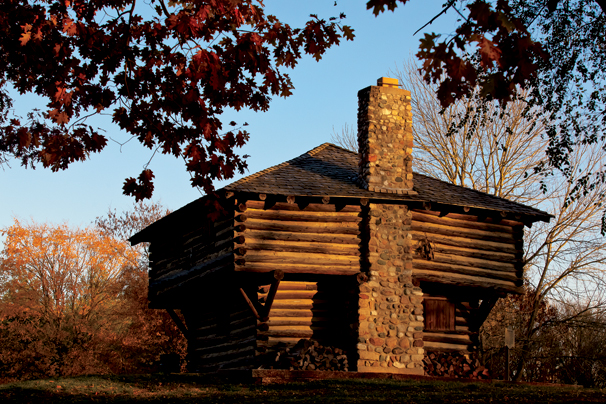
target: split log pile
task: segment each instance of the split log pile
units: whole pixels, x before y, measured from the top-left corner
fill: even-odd
[[[489,370],[481,364],[479,360],[475,354],[447,352],[428,352],[423,361],[424,363],[425,375],[430,376],[437,376],[458,378],[479,379],[490,379],[491,377]]]
[[[344,351],[338,348],[326,346],[322,346],[319,342],[307,339],[302,339],[293,347],[282,347],[278,348],[274,351],[263,356],[261,361],[263,362],[259,368],[264,369],[312,370],[341,371],[348,371],[348,361],[347,356]]]

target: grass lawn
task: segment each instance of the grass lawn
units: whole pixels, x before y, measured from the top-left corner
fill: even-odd
[[[375,403],[380,402],[399,403],[561,403],[606,403],[606,391],[578,388],[533,386],[496,383],[467,383],[401,380],[355,380],[332,380],[263,385],[229,383],[222,379],[207,376],[184,374],[165,375],[88,376],[84,377],[38,380],[0,385],[0,403],[73,403],[104,402],[119,403],[123,402],[194,403],[352,403]]]

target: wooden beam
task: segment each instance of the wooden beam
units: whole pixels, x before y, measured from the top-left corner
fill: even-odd
[[[358,235],[360,231],[359,228],[359,224],[355,222],[332,223],[302,222],[280,221],[252,219],[247,221],[247,228],[255,230],[274,231],[284,231],[296,233],[308,233],[331,234],[343,234]]]
[[[305,233],[281,231],[261,231],[249,230],[246,234],[247,240],[258,242],[266,242],[276,244],[293,242],[300,243],[312,243],[316,244],[321,243],[335,243],[343,245],[347,245],[357,247],[360,243],[360,239],[355,235],[322,234],[314,233]]]
[[[286,273],[293,274],[305,274],[342,275],[356,275],[360,270],[359,264],[353,265],[340,265],[330,264],[332,265],[320,264],[316,265],[310,264],[287,264],[276,262],[265,263],[263,262],[246,262],[245,265],[235,265],[235,271],[258,273],[269,273],[278,267]]]
[[[260,317],[259,311],[256,306],[251,300],[246,293],[243,288],[239,289],[247,304],[254,315],[257,319],[263,321],[261,315]]]
[[[167,308],[169,309],[166,309],[172,320],[174,321],[178,328],[180,330],[187,340],[189,340],[189,332],[186,326],[181,319],[172,308]]]
[[[301,242],[274,240],[259,240],[248,238],[247,241],[246,246],[249,251],[255,250],[256,251],[264,250],[269,251],[287,252],[296,253],[309,253],[330,254],[350,256],[358,256],[359,249],[357,245],[351,244],[321,243]]]
[[[281,281],[284,277],[284,272],[280,269],[273,271],[274,280],[271,285],[270,289],[267,295],[266,302],[264,306],[264,316],[268,318],[277,291]]]
[[[284,202],[275,202],[270,206],[266,206],[264,202],[250,200],[246,202],[248,208],[270,210],[277,210],[298,211],[299,209],[297,205]],[[334,204],[310,203],[305,209],[306,212],[335,212],[338,210]],[[361,212],[361,206],[357,205],[348,205],[339,211],[343,212]],[[274,200],[275,198],[268,196],[267,200]]]
[[[472,239],[464,237],[449,236],[445,236],[434,233],[430,235],[431,241],[439,244],[457,247],[461,247],[471,249],[476,249],[480,251],[491,251],[512,254],[522,254],[523,252],[519,245],[519,242],[508,243],[498,242],[494,242],[483,240]],[[425,239],[428,233],[412,230],[412,239],[416,241]]]
[[[413,221],[431,223],[439,225],[450,226],[454,228],[464,228],[475,229],[499,232],[500,233],[513,233],[514,231],[513,226],[502,224],[496,224],[488,223],[477,220],[471,220],[472,216],[459,215],[455,217],[451,214],[444,216],[440,216],[440,214],[432,214],[433,212],[420,211],[416,210],[411,210],[412,218]]]
[[[290,221],[315,222],[332,222],[336,223],[343,222],[359,222],[363,219],[359,216],[359,212],[317,212],[301,210],[300,211],[274,210],[249,209],[246,214],[249,219],[260,219],[267,220]]]

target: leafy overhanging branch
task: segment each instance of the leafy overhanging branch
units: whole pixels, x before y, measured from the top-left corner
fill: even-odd
[[[344,39],[353,40],[353,29],[341,24],[344,15],[326,21],[313,15],[303,28],[292,28],[274,16],[265,14],[263,2],[258,0],[212,0],[205,2],[151,0],[145,3],[132,0],[32,0],[27,2],[8,0],[0,3],[0,83],[3,97],[0,109],[0,152],[18,158],[23,165],[33,167],[38,164],[57,172],[104,149],[107,144],[106,135],[86,123],[88,117],[111,111],[113,122],[150,149],[184,158],[194,186],[212,193],[214,179],[226,179],[246,169],[246,161],[234,151],[246,143],[250,134],[244,130],[225,130],[219,117],[226,108],[266,111],[272,96],[289,96],[293,86],[284,69],[294,67],[303,54],[310,54],[318,61],[326,51]],[[31,114],[25,119],[6,115],[11,101],[4,90],[9,83],[20,93],[32,92],[48,100],[46,110],[39,114]],[[154,173],[146,166],[137,178],[127,178],[123,191],[139,200],[152,196]]]

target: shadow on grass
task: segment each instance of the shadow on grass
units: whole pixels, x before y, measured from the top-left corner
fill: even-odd
[[[369,379],[329,380],[266,385],[259,385],[230,382],[218,377],[186,374],[162,375],[90,376],[83,377],[39,380],[0,385],[0,403],[152,403],[236,403],[241,404],[261,402],[266,404],[291,403],[453,403],[579,403],[588,402],[601,403],[606,402],[606,393],[598,390],[552,387],[523,386],[508,384],[465,383],[401,380]]]

